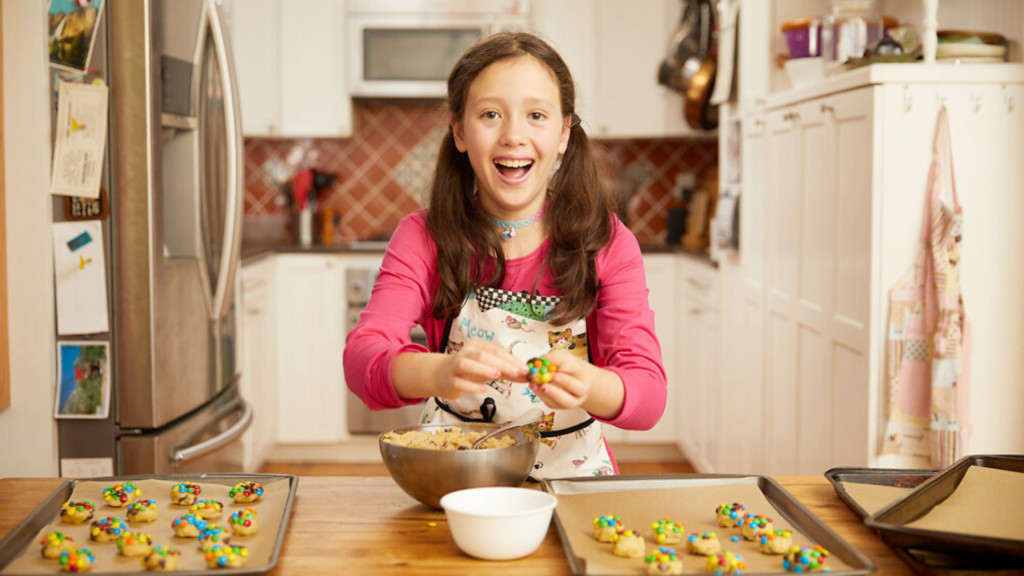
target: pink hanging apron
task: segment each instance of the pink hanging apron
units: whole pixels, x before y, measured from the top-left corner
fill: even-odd
[[[889,384],[889,416],[882,453],[931,458],[932,466],[944,468],[962,456],[968,433],[970,328],[964,309],[960,280],[963,225],[963,213],[957,197],[947,112],[944,106],[939,113],[921,232],[922,249],[914,265],[890,291],[890,308],[887,344],[887,372]],[[945,154],[948,158],[953,205],[952,210],[940,201]]]

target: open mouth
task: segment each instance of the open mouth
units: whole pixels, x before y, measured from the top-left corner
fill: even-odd
[[[499,173],[505,178],[512,181],[518,181],[525,178],[534,164],[533,160],[523,159],[496,159],[494,163]]]

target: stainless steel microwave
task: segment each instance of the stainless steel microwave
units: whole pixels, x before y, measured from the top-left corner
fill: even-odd
[[[523,30],[529,28],[529,0],[347,0],[347,17],[350,93],[357,97],[444,98],[448,75],[460,56],[479,39],[504,30]]]

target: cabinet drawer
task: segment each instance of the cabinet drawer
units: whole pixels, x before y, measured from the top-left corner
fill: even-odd
[[[678,272],[679,288],[683,293],[691,297],[704,307],[718,309],[718,274],[717,269],[710,265],[687,258],[682,257],[677,268]]]

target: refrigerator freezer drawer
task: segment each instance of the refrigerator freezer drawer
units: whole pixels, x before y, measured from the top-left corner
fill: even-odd
[[[236,388],[232,387],[204,408],[166,429],[146,434],[122,436],[118,441],[118,467],[120,475],[145,474],[193,473],[242,473],[242,456],[241,437],[252,421],[252,407],[240,397]]]

